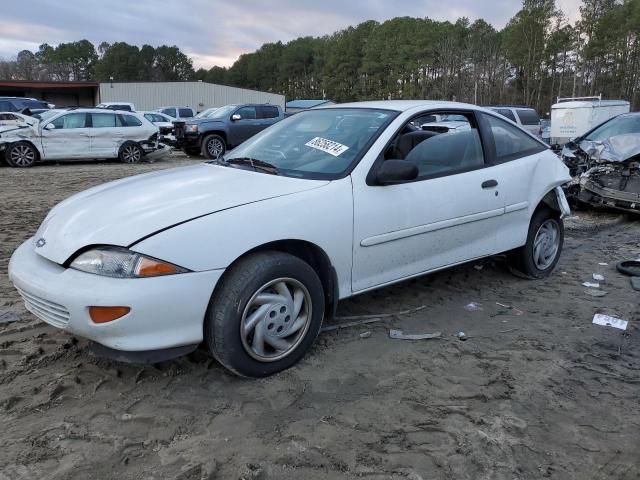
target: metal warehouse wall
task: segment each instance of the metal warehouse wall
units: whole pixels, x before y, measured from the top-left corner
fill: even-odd
[[[187,106],[192,107],[199,111],[209,107],[218,107],[235,103],[270,103],[285,108],[285,97],[281,95],[201,82],[141,82],[139,83],[101,83],[99,88],[100,94],[100,102],[126,101],[134,103],[137,110],[150,110],[164,106]]]

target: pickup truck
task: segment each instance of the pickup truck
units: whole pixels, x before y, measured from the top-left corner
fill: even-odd
[[[235,147],[259,132],[283,119],[285,115],[279,106],[267,104],[234,104],[220,108],[207,117],[190,119],[184,122],[178,121],[173,122],[175,126],[176,147],[183,149],[186,154],[192,156],[202,155],[207,158],[215,159],[221,157],[226,151]]]

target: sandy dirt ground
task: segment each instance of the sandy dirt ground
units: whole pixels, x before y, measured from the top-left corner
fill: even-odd
[[[152,366],[135,366],[92,358],[85,342],[44,324],[25,311],[6,274],[10,252],[34,233],[49,209],[65,197],[96,184],[134,174],[193,163],[179,156],[150,165],[124,165],[113,163],[40,166],[25,171],[0,167],[0,312],[16,312],[20,321],[0,326],[0,479],[325,479],[562,479],[640,479],[640,297],[613,267],[618,260],[640,257],[640,221],[616,214],[579,212],[567,222],[566,247],[555,275],[538,282],[512,277],[500,258],[462,266],[341,302],[338,315],[380,314],[427,307],[409,314],[393,316],[372,324],[323,333],[308,356],[298,366],[266,380],[243,380],[230,375],[201,350],[184,358]],[[594,313],[608,313],[630,321],[627,338],[620,330],[592,325]],[[390,327],[410,333],[443,332],[438,340],[406,341],[388,338]],[[581,282],[590,281],[593,273],[604,273],[606,296],[597,299],[586,294]],[[480,303],[482,310],[470,311],[463,308],[471,302]],[[464,342],[454,336],[462,330],[469,338]]]

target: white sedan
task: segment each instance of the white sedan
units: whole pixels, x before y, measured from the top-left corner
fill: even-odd
[[[165,154],[169,150],[157,144],[158,128],[138,113],[103,109],[79,108],[48,110],[32,118],[27,122],[10,129],[3,127],[0,133],[0,156],[4,157],[10,166],[19,168],[32,167],[37,161],[57,160],[76,160],[110,158],[118,158],[125,163],[137,163],[144,158],[153,159]]]
[[[507,251],[511,266],[530,278],[544,278],[554,270],[563,245],[563,216],[570,212],[560,186],[571,179],[566,167],[541,141],[492,111],[459,103],[416,101],[391,101],[345,104],[301,112],[261,132],[217,161],[118,180],[73,196],[53,208],[33,237],[20,246],[12,256],[8,272],[29,310],[49,324],[92,340],[99,354],[131,361],[155,361],[190,352],[203,342],[215,358],[236,374],[254,377],[270,375],[293,365],[309,350],[319,332],[323,319],[333,314],[338,300],[454,265]],[[442,133],[420,130],[411,121],[428,113],[462,115],[471,128]]]

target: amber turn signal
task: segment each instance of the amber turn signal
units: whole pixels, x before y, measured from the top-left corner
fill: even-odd
[[[121,306],[115,307],[106,307],[91,306],[89,309],[90,316],[93,322],[98,324],[103,323],[107,323],[115,320],[122,317],[130,312],[130,307],[125,307]]]
[[[179,269],[175,265],[144,257],[142,257],[137,266],[136,271],[137,276],[142,277],[147,277],[165,275],[179,273]]]

